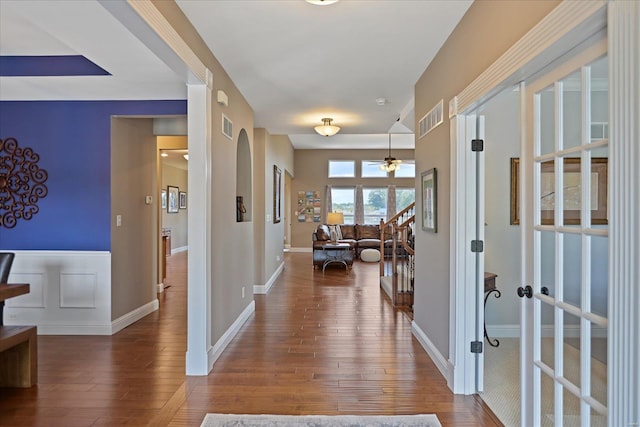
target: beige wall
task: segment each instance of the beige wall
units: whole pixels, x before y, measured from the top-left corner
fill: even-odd
[[[360,160],[378,160],[388,156],[388,150],[296,150],[294,155],[296,173],[292,183],[290,195],[292,202],[291,207],[293,211],[297,206],[297,191],[318,191],[324,208],[326,186],[353,186],[359,184],[371,187],[393,185],[407,187],[413,187],[415,183],[413,178],[328,178],[328,160],[355,160],[356,166],[356,177],[360,176]],[[292,211],[288,213],[291,218],[291,248],[311,248],[311,235],[318,223],[298,222],[296,214]],[[393,150],[393,155],[402,160],[414,160],[414,150]],[[323,208],[322,221],[327,217]]]
[[[111,216],[113,220],[111,234],[111,279],[112,321],[151,302],[156,299],[157,243],[155,237],[158,224],[157,213],[159,198],[153,197],[150,205],[145,204],[145,196],[153,196],[157,188],[156,175],[156,139],[153,133],[152,119],[135,119],[113,118],[111,124]],[[122,225],[118,228],[114,222],[117,215],[121,215]]]
[[[418,128],[418,120],[443,98],[445,106],[483,71],[554,8],[560,2],[543,0],[527,1],[504,1],[487,0],[474,2],[459,24],[415,85],[415,128]],[[452,226],[450,222],[450,136],[448,111],[444,111],[444,123],[416,143],[416,169],[421,171],[435,167],[438,171],[438,234],[431,234],[418,229],[416,236],[416,271],[414,320],[444,357],[449,357],[449,302],[450,230]],[[421,204],[420,195],[416,194],[416,202]],[[415,218],[420,224],[421,218]]]
[[[287,135],[271,135],[264,129],[259,128],[254,130],[255,145],[256,149],[254,170],[255,174],[254,185],[254,206],[256,262],[256,285],[265,285],[283,261],[285,226],[285,217],[284,213],[285,201],[284,187],[285,175],[293,173],[294,157],[294,149]],[[282,173],[281,186],[281,222],[274,223],[274,165],[278,166]]]
[[[212,313],[211,336],[212,342],[216,343],[252,301],[250,289],[255,279],[253,250],[254,234],[252,222],[236,223],[236,187],[235,183],[237,143],[239,133],[243,128],[247,133],[252,153],[254,152],[253,141],[253,111],[242,95],[175,2],[154,0],[153,4],[211,72],[213,76],[213,94],[222,89],[228,96],[230,102],[227,108],[212,101],[212,185],[211,210],[213,221],[211,254],[212,258],[211,309]],[[233,122],[233,140],[230,140],[221,133],[222,112]],[[240,295],[243,287],[247,287],[245,299]]]

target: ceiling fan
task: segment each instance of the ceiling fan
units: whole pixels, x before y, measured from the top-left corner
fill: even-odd
[[[373,162],[372,164],[376,164],[380,163],[380,169],[388,173],[399,169],[402,162],[403,161],[391,156],[391,133],[389,133],[389,149],[388,156],[383,159],[385,160]]]

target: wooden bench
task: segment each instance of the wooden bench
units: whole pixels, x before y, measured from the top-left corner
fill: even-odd
[[[30,387],[36,384],[37,380],[37,328],[33,326],[5,326],[0,326],[0,387]]]
[[[3,326],[2,311],[5,299],[16,296],[25,294],[29,292],[29,284],[0,284],[0,387],[30,387],[36,384],[37,380],[37,328],[33,326]]]

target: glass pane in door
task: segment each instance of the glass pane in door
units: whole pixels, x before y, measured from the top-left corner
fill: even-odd
[[[541,375],[541,383],[540,392],[541,396],[540,413],[540,422],[543,427],[551,427],[555,426],[554,419],[555,408],[554,395],[554,380],[543,372]]]
[[[553,85],[541,90],[536,96],[538,100],[539,106],[538,112],[540,121],[538,130],[539,134],[540,142],[539,154],[542,155],[550,153],[555,151],[555,109],[554,104],[555,100],[554,89]]]
[[[564,234],[563,239],[564,250],[563,254],[563,296],[562,300],[575,306],[580,308],[581,304],[581,290],[582,282],[581,278],[582,258],[582,246],[581,242],[582,236],[578,234]]]
[[[608,96],[608,57],[605,56],[593,62],[590,66],[590,92],[591,96],[590,115],[591,124],[590,129],[590,143],[609,138],[609,124],[608,113],[609,109]]]
[[[581,427],[580,404],[580,399],[568,390],[565,388],[563,388],[563,420],[562,427]]]
[[[608,314],[608,242],[609,240],[607,236],[591,236],[591,246],[590,291],[591,312],[598,315],[606,318]]]
[[[580,318],[566,312],[564,312],[563,331],[564,335],[563,344],[563,377],[579,388],[581,384],[580,361],[580,354],[581,350],[580,343]]]
[[[581,121],[582,105],[581,78],[582,74],[580,71],[576,71],[560,81],[562,101],[561,105],[562,111],[562,149],[568,149],[581,145]]]
[[[608,342],[607,335],[607,331],[605,327],[591,323],[591,368],[590,372],[591,388],[590,395],[603,405],[607,406],[607,348]]]

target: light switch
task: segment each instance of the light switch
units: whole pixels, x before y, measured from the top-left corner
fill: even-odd
[[[119,227],[122,225],[122,217],[121,215],[117,215],[116,218],[116,226]]]
[[[149,205],[152,204],[152,196],[148,195],[149,196],[145,196],[145,204]]]

